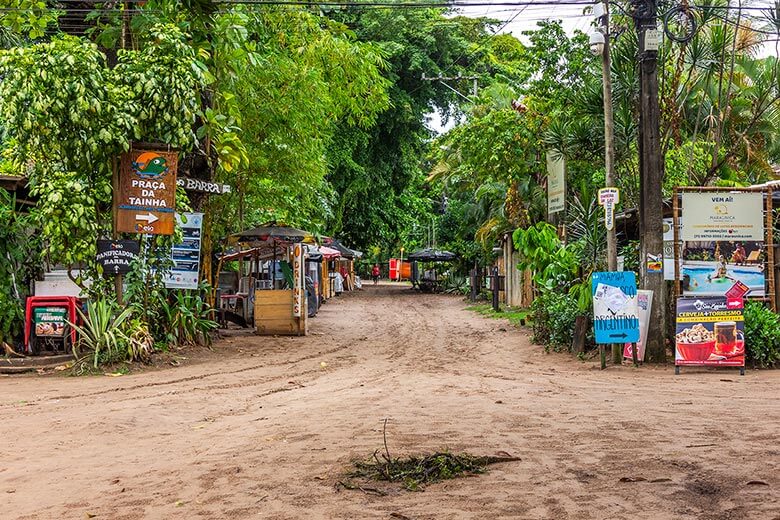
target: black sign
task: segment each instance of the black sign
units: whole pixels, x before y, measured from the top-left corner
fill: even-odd
[[[114,274],[127,273],[131,271],[131,263],[138,255],[140,250],[138,242],[133,240],[119,240],[115,241],[107,240],[98,240],[96,260],[103,268],[104,273]]]

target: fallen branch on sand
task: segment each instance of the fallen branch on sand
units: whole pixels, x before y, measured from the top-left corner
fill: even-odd
[[[522,460],[518,457],[506,456],[475,456],[468,454],[457,454],[446,451],[438,452],[432,454],[402,458],[394,458],[390,456],[386,436],[383,431],[384,443],[384,454],[377,449],[370,460],[353,462],[354,470],[347,474],[347,479],[362,479],[378,481],[401,482],[407,490],[419,490],[427,484],[433,483],[462,476],[484,473],[488,465],[492,464],[517,461]],[[348,480],[338,483],[347,489],[357,489],[365,490]]]

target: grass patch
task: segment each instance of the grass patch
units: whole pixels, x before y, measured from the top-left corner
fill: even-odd
[[[491,304],[477,304],[466,307],[467,310],[473,311],[490,318],[499,319],[506,319],[516,326],[522,326],[524,322],[527,326],[530,322],[530,309],[525,309],[501,305],[499,313],[494,311]]]

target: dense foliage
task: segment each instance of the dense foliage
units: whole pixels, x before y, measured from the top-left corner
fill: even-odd
[[[520,266],[533,272],[536,292],[553,310],[575,302],[574,314],[588,310],[588,275],[604,266],[604,234],[594,193],[604,184],[601,66],[581,31],[568,36],[557,20],[542,21],[521,40],[509,34],[494,34],[496,21],[461,17],[446,8],[396,8],[392,6],[282,6],[163,0],[83,7],[17,0],[4,3],[0,18],[0,172],[27,177],[34,207],[23,217],[12,200],[0,199],[0,209],[11,224],[1,231],[0,285],[0,335],[17,333],[21,284],[8,280],[11,272],[29,279],[41,263],[68,267],[75,281],[95,296],[112,298],[113,285],[94,264],[95,238],[111,236],[111,177],[117,155],[136,141],[165,143],[181,150],[180,173],[197,179],[228,183],[232,192],[216,196],[178,193],[177,208],[205,211],[202,280],[213,285],[216,273],[211,261],[231,233],[272,220],[343,238],[348,245],[369,251],[374,258],[435,243],[458,254],[457,272],[492,263],[496,244],[511,236],[523,259]],[[758,58],[759,44],[780,32],[777,16],[761,21],[720,9],[696,8],[700,28],[688,43],[664,40],[659,57],[666,195],[677,185],[694,184],[737,186],[770,180],[780,159],[780,64],[777,57]],[[165,291],[159,278],[172,239],[142,239],[142,258],[130,278],[127,302],[134,310],[122,323],[161,346],[208,340],[213,316],[196,295]],[[630,20],[617,11],[612,52],[617,177],[623,209],[636,206],[638,189],[636,38]],[[567,210],[550,218],[545,203],[547,154],[565,159]],[[427,126],[425,118],[434,112],[455,125],[441,136]],[[454,273],[449,281],[453,291],[462,291],[462,279]],[[113,301],[105,302],[111,318],[118,317]],[[464,76],[477,76],[477,93],[471,84]]]
[[[745,306],[744,313],[746,356],[746,363],[765,368],[775,366],[780,360],[780,316],[760,302],[747,301]]]

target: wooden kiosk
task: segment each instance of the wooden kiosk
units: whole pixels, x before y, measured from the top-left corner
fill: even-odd
[[[294,252],[290,262],[293,266],[293,274],[297,283],[290,289],[266,289],[256,288],[254,292],[254,321],[257,335],[307,335],[308,331],[307,308],[307,300],[303,283],[303,255],[299,255],[297,260]],[[297,244],[290,249],[302,250],[302,246]]]
[[[239,259],[240,290],[245,294],[252,317],[246,321],[253,323],[258,335],[304,335],[308,334],[306,289],[305,284],[305,259],[306,251],[305,242],[314,242],[311,233],[272,223],[267,225],[245,231],[232,236],[239,244],[249,248],[241,251],[238,258],[228,254],[223,258],[227,260]],[[221,297],[228,299],[234,295],[226,294]]]

